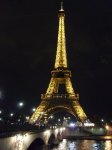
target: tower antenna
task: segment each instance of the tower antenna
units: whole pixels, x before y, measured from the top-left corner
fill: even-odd
[[[61,1],[61,11],[65,10],[63,8],[63,1]]]

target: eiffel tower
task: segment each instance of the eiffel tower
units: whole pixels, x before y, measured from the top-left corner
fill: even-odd
[[[33,124],[42,120],[43,118],[46,119],[46,115],[50,115],[56,111],[62,109],[66,110],[69,113],[75,116],[75,118],[79,121],[83,123],[84,122],[87,120],[87,117],[84,111],[79,103],[79,94],[76,94],[72,86],[71,79],[71,72],[72,71],[68,70],[67,58],[66,49],[65,29],[64,22],[65,17],[65,13],[63,8],[63,4],[61,2],[61,9],[60,9],[58,14],[59,20],[58,39],[57,46],[56,57],[55,61],[54,70],[50,72],[52,76],[47,90],[45,94],[41,94],[41,102],[39,106],[38,106],[36,110],[31,117],[29,121],[32,125]],[[59,91],[61,87],[65,86],[65,92],[64,94],[60,94]]]

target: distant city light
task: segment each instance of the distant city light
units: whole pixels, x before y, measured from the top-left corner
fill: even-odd
[[[75,123],[71,123],[70,122],[69,127],[75,127]]]
[[[2,118],[0,118],[0,121],[2,121]]]
[[[96,125],[94,123],[90,123],[86,122],[85,124],[84,122],[84,126],[90,127],[94,127]]]
[[[29,120],[30,117],[28,116],[24,117],[27,119],[25,120]]]
[[[66,117],[62,118],[65,120],[66,120]]]
[[[109,128],[109,126],[107,125],[105,127],[107,131]]]
[[[19,119],[16,121],[20,122],[22,120]]]
[[[0,110],[0,114],[2,114],[2,110]]]
[[[59,122],[62,120],[58,119]]]

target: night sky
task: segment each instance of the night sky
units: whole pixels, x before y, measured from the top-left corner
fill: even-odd
[[[45,93],[47,89],[51,76],[50,72],[53,70],[54,64],[57,45],[58,21],[58,11],[60,8],[60,0],[31,0],[5,0],[0,2],[0,89],[2,93],[0,93],[0,109],[9,112],[15,111],[18,109],[16,104],[20,101],[25,101],[24,110],[26,114],[30,112],[32,107],[38,106],[40,102],[40,94]],[[98,116],[111,118],[112,112],[112,0],[64,0],[64,7],[66,16],[65,21],[66,34],[67,52],[69,69],[72,71],[72,81],[74,88],[74,90],[80,94],[80,103],[89,117]]]

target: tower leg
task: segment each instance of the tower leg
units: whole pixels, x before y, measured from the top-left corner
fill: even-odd
[[[47,106],[48,105],[47,100],[43,100],[40,104],[39,106],[36,110],[31,117],[29,122],[32,124],[36,122],[36,121],[40,121],[40,120],[43,116],[46,110]]]
[[[73,104],[73,108],[75,112],[76,116],[78,119],[79,120],[83,123],[84,122],[87,120],[87,117],[84,111],[80,105],[78,101],[74,101]]]

